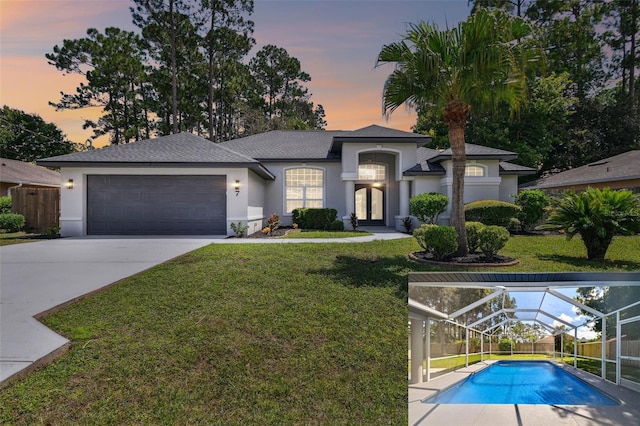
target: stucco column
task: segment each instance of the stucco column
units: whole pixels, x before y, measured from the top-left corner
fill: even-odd
[[[410,189],[409,181],[401,180],[399,183],[399,215],[403,218],[409,216],[409,211],[410,211],[409,207]]]
[[[422,366],[424,357],[423,348],[423,320],[411,319],[411,383],[414,384],[423,382],[423,371]]]
[[[349,218],[352,212],[355,212],[355,182],[351,180],[345,180],[345,207],[346,211],[345,212],[345,218]]]

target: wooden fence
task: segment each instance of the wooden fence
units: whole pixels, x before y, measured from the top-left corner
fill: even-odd
[[[53,227],[59,227],[60,188],[14,188],[11,190],[12,204],[12,211],[25,216],[25,231],[32,233],[45,233]]]

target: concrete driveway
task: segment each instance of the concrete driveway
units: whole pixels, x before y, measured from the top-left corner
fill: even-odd
[[[44,312],[173,258],[216,241],[220,242],[223,237],[125,238],[66,238],[0,247],[0,384],[47,361],[66,348],[68,340],[50,330],[33,317]]]

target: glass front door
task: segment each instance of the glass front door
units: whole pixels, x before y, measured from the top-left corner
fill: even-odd
[[[384,215],[385,207],[385,189],[384,185],[380,185],[376,186],[372,185],[364,185],[360,184],[355,186],[355,209],[360,225],[385,225],[385,219]]]

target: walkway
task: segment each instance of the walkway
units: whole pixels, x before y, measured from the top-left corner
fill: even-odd
[[[337,239],[230,239],[220,236],[188,237],[92,237],[55,239],[0,247],[0,387],[10,379],[24,375],[38,366],[49,362],[67,347],[69,341],[46,327],[36,319],[50,311],[96,292],[113,283],[181,255],[209,244],[285,243],[360,242],[384,239],[406,238],[408,235],[383,229],[381,233],[364,237]]]

